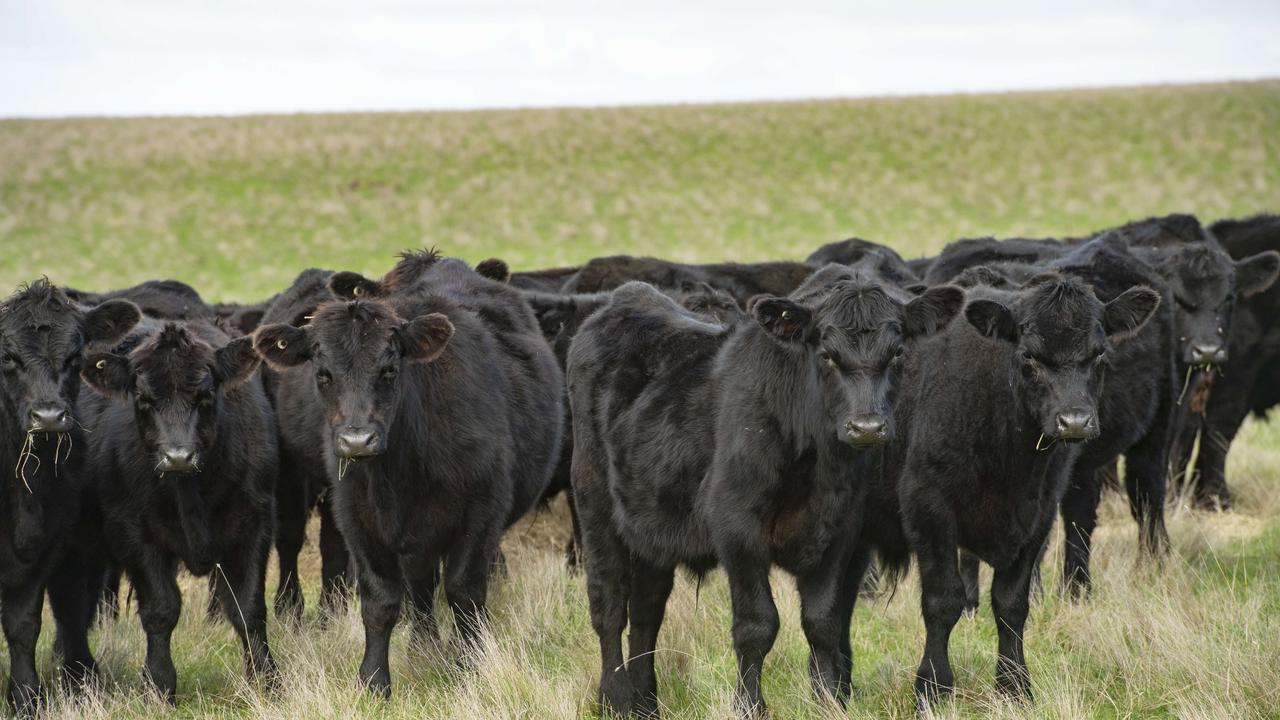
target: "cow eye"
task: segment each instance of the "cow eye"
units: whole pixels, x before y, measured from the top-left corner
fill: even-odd
[[[904,358],[905,352],[904,348],[900,347],[895,350],[895,351],[891,359],[891,363],[898,363]]]
[[[202,408],[209,408],[213,406],[214,402],[214,398],[212,393],[203,393],[197,397],[197,403]]]
[[[322,387],[326,387],[332,383],[332,375],[327,371],[322,369],[316,372],[316,381],[318,386]]]
[[[21,360],[17,356],[12,353],[6,353],[0,361],[0,369],[6,372],[13,372],[22,366]]]
[[[389,365],[382,368],[380,374],[383,379],[388,380],[394,379],[398,373],[398,367],[394,365]]]
[[[839,366],[831,354],[825,351],[819,351],[818,356],[819,360],[830,368],[835,369]]]
[[[1175,300],[1178,305],[1185,310],[1190,312],[1194,312],[1197,308],[1194,304],[1180,297],[1175,296]]]

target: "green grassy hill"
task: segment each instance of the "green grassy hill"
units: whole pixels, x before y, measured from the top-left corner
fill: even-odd
[[[620,251],[689,260],[801,258],[822,243],[856,234],[918,256],[961,236],[1078,234],[1154,214],[1185,210],[1209,219],[1280,209],[1280,81],[1258,83],[998,95],[649,108],[269,117],[0,121],[0,290],[43,274],[62,284],[102,290],[157,277],[185,279],[211,300],[257,300],[285,287],[300,269],[315,265],[380,274],[398,249],[428,245],[471,260],[500,255],[519,270],[573,263]],[[1107,498],[1095,547],[1097,590],[1091,602],[1075,606],[1057,599],[1059,534],[1046,565],[1046,596],[1034,607],[1027,634],[1036,705],[1005,705],[992,691],[996,642],[989,607],[958,626],[952,642],[960,694],[938,717],[1280,718],[1280,428],[1256,422],[1246,428],[1229,467],[1238,509],[1230,514],[1201,514],[1176,501],[1168,511],[1175,554],[1160,566],[1138,560],[1135,528],[1120,498]],[[393,647],[394,698],[386,703],[363,696],[354,682],[363,636],[356,612],[326,628],[272,621],[271,639],[285,677],[281,690],[265,691],[241,681],[239,646],[228,627],[203,620],[204,581],[185,579],[187,609],[175,637],[181,707],[171,712],[148,699],[140,678],[144,644],[134,605],[94,635],[107,689],[84,704],[54,703],[53,717],[575,717],[590,713],[599,664],[582,578],[563,571],[558,551],[566,523],[562,507],[523,522],[505,540],[512,573],[492,589],[492,643],[475,671],[456,670],[448,648]],[[776,717],[912,717],[911,677],[924,640],[913,576],[891,597],[860,604],[855,621],[855,695],[845,714],[811,701],[797,601],[788,578],[774,578],[784,627],[766,667],[766,692]],[[678,580],[656,662],[667,717],[726,717],[734,675],[726,583],[715,573],[705,583]],[[48,672],[53,635],[47,622],[40,655]],[[309,554],[306,583],[313,602],[319,575]]]

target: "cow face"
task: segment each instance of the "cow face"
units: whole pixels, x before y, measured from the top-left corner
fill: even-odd
[[[943,286],[929,290],[904,305],[893,298],[880,286],[853,280],[836,282],[806,303],[787,298],[761,297],[752,301],[751,314],[775,339],[802,350],[819,387],[818,395],[825,399],[826,421],[839,440],[857,447],[879,446],[893,438],[892,411],[898,371],[912,341],[936,331],[947,323],[963,304],[963,293],[958,288]]]
[[[333,435],[334,453],[347,461],[385,453],[391,424],[404,394],[403,379],[407,365],[434,361],[445,350],[455,328],[443,314],[431,313],[408,320],[401,319],[388,305],[377,300],[328,303],[317,310],[310,325],[299,328],[286,325],[271,325],[260,328],[254,335],[255,350],[273,367],[284,369],[309,364]]]
[[[102,395],[131,403],[141,444],[159,474],[199,472],[203,458],[208,456],[217,438],[218,419],[224,391],[248,380],[259,363],[249,338],[238,338],[216,349],[192,335],[188,329],[177,323],[166,323],[158,334],[143,343],[128,356],[110,353],[93,354],[86,358],[81,375],[89,386]]]
[[[140,312],[133,303],[122,300],[108,301],[86,312],[80,310],[56,287],[42,279],[15,294],[0,306],[0,394],[9,399],[17,427],[27,433],[60,433],[70,431],[75,423],[74,410],[79,391],[82,348],[88,343],[115,343],[140,319]]]
[[[1158,268],[1169,284],[1176,304],[1176,329],[1181,360],[1186,365],[1205,366],[1219,365],[1227,361],[1228,335],[1236,301],[1266,289],[1274,282],[1280,263],[1280,256],[1271,251],[1234,261],[1224,252],[1207,244],[1196,244],[1178,248],[1159,263]]]
[[[734,298],[725,291],[717,289],[706,283],[689,283],[682,287],[677,294],[677,300],[686,309],[723,325],[736,325],[747,317]]]
[[[1107,304],[1101,303],[1086,284],[1077,279],[1051,274],[1034,277],[1022,288],[1011,294],[1011,303],[979,298],[970,302],[965,311],[967,320],[983,335],[1014,345],[1011,384],[1025,411],[1037,423],[1044,438],[1072,442],[1090,440],[1098,435],[1097,402],[1109,350],[1133,335],[1149,320],[1159,303],[1159,294],[1148,288],[1131,288]]]

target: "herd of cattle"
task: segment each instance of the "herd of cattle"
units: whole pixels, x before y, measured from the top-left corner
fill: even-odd
[[[282,292],[257,306],[208,305],[187,285],[167,279],[106,293],[81,292],[36,279],[0,304],[0,462],[14,474],[0,498],[0,617],[10,656],[9,704],[22,712],[41,703],[35,648],[46,590],[56,625],[63,681],[72,688],[93,676],[90,625],[114,611],[122,572],[133,586],[147,643],[144,675],[172,703],[178,682],[169,644],[181,610],[178,568],[209,578],[212,613],[219,606],[242,640],[247,670],[270,680],[276,674],[267,639],[266,565],[272,543],[279,556],[276,614],[300,616],[304,602],[296,564],[310,513],[320,512],[321,614],[345,611],[347,579],[358,589],[366,643],[358,679],[376,692],[390,693],[389,642],[405,602],[415,637],[436,636],[435,592],[442,581],[462,656],[480,640],[489,578],[500,563],[503,531],[555,493],[568,492],[574,527],[568,561],[582,564],[601,655],[600,704],[619,713],[657,714],[654,649],[676,568],[725,569],[731,592],[739,710],[763,711],[760,671],[780,626],[769,582],[773,565],[796,577],[814,692],[842,703],[851,690],[850,616],[865,582],[891,583],[914,557],[920,573],[926,641],[914,688],[921,706],[953,689],[947,638],[963,612],[978,605],[978,562],[994,567],[990,601],[998,624],[997,685],[1012,696],[1031,697],[1022,635],[1047,536],[1060,512],[1065,530],[1064,592],[1081,597],[1090,587],[1089,553],[1100,495],[1111,481],[1123,484],[1147,555],[1168,548],[1163,516],[1167,482],[1184,482],[1199,506],[1228,508],[1225,455],[1244,417],[1280,400],[1280,215],[1203,225],[1190,215],[1145,219],[1078,239],[961,239],[931,258],[906,261],[888,247],[857,239],[826,245],[802,262],[690,265],[636,257],[601,257],[580,267],[512,273],[500,259],[471,266],[431,251],[407,253],[382,279],[309,268]],[[1185,470],[1199,436],[1198,465]]]

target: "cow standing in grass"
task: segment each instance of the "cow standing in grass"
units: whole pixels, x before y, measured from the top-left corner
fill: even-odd
[[[333,501],[338,522],[355,559],[365,632],[365,650],[358,679],[379,693],[390,694],[389,643],[406,592],[412,609],[414,634],[424,640],[437,635],[433,601],[441,573],[464,653],[476,645],[484,618],[490,570],[498,556],[501,533],[532,508],[545,489],[560,448],[562,375],[529,307],[516,289],[480,276],[459,260],[439,259],[434,253],[409,254],[380,283],[349,273],[336,274],[329,284],[339,298],[359,298],[323,304],[304,327],[279,324],[262,326],[255,334],[255,348],[272,366],[282,370],[309,364],[311,373],[283,372],[286,390],[315,403],[328,422],[319,453],[335,466]]]
[[[249,338],[230,339],[211,324],[165,322],[154,332],[130,342],[127,352],[98,353],[87,356],[81,375],[97,395],[90,404],[95,488],[102,520],[100,545],[126,573],[137,592],[139,614],[147,639],[145,674],[169,703],[176,702],[177,674],[169,645],[183,602],[177,582],[178,563],[197,576],[216,574],[213,587],[226,617],[240,637],[249,673],[275,675],[267,641],[264,593],[265,569],[274,527],[273,488],[278,467],[274,416],[255,372],[259,362]]]
[[[926,638],[923,657],[916,674],[915,690],[920,708],[953,689],[954,679],[948,655],[949,636],[965,605],[965,589],[958,566],[958,549],[968,550],[995,568],[991,599],[998,627],[997,683],[1002,692],[1030,699],[1031,686],[1022,643],[1032,576],[1082,442],[1098,436],[1098,401],[1107,357],[1142,328],[1159,303],[1159,295],[1148,288],[1130,288],[1105,305],[1083,281],[1054,274],[1035,277],[1014,292],[974,287],[962,321],[925,342],[906,359],[894,420],[905,440],[887,448],[881,473],[871,485],[862,540],[841,593],[846,621],[874,550],[889,566],[901,568],[911,554],[919,564]],[[842,676],[847,681],[852,659],[847,625],[840,631]]]
[[[913,342],[944,325],[962,304],[961,290],[937,287],[918,299],[848,268],[827,266],[788,297],[759,297],[749,309],[753,319],[728,327],[689,312],[647,284],[627,283],[582,327],[571,348],[568,365],[575,438],[572,480],[581,520],[592,623],[601,643],[600,704],[617,712],[658,713],[653,652],[678,564],[703,573],[720,561],[726,568],[733,597],[733,639],[738,658],[737,707],[746,712],[764,711],[759,672],[779,627],[767,574],[775,563],[796,576],[803,606],[803,627],[811,648],[811,671],[815,692],[842,699],[848,689],[837,682],[838,587],[857,534],[866,471],[879,447],[895,435],[890,416],[898,368]],[[623,654],[621,633],[631,623],[629,654]]]
[[[34,661],[46,584],[54,593],[52,605],[62,643],[64,675],[75,683],[94,668],[88,645],[88,611],[94,602],[78,592],[75,565],[57,568],[71,544],[89,481],[88,445],[82,424],[79,372],[83,347],[90,344],[114,342],[137,322],[141,314],[132,303],[115,299],[84,312],[58,288],[42,278],[0,303],[0,468],[5,474],[0,499],[0,620],[9,654],[8,704],[15,711],[34,710],[42,690]]]

